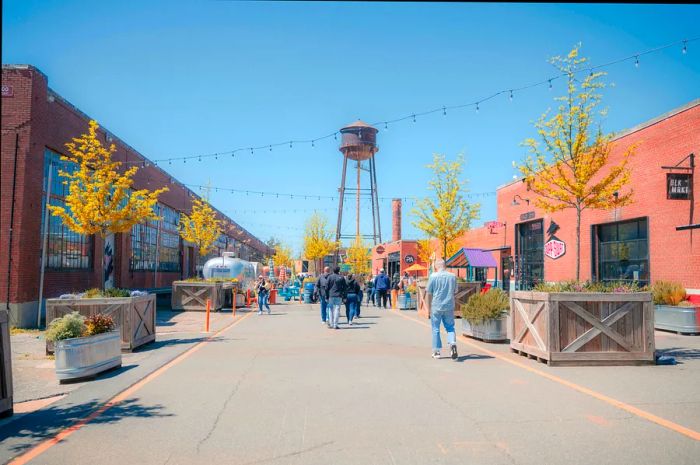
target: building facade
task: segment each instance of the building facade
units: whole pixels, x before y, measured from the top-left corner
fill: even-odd
[[[700,214],[700,184],[697,171],[700,152],[700,99],[619,134],[614,139],[609,161],[611,166],[618,164],[629,147],[636,147],[630,162],[631,184],[623,190],[633,189],[633,202],[629,205],[608,210],[586,210],[582,212],[580,251],[580,280],[611,281],[635,281],[646,285],[660,280],[681,282],[691,293],[700,293],[700,231],[697,227]],[[576,275],[576,213],[571,209],[549,214],[535,207],[536,197],[521,180],[497,189],[497,219],[480,228],[468,231],[461,240],[461,246],[490,250],[499,265],[497,272],[490,272],[489,279],[501,283],[509,288],[528,289],[541,280],[550,282],[574,279]],[[691,169],[693,158],[696,166],[694,174]]]
[[[184,242],[179,236],[177,228],[181,213],[190,213],[195,193],[169,175],[116,136],[101,127],[99,134],[105,145],[115,144],[117,150],[113,157],[117,161],[140,165],[134,180],[134,189],[155,189],[166,185],[170,190],[161,195],[156,210],[162,220],[144,222],[133,227],[131,231],[102,238],[85,236],[68,231],[59,218],[46,215],[45,203],[47,196],[51,205],[61,205],[67,191],[57,171],[72,169],[71,163],[59,159],[66,154],[64,143],[86,132],[90,118],[48,87],[47,77],[34,67],[23,65],[2,65],[2,134],[0,190],[0,304],[9,309],[13,325],[36,326],[42,263],[44,262],[43,299],[102,285],[102,279],[108,286],[139,289],[170,287],[172,281],[193,276],[208,257],[200,256],[194,245]],[[264,243],[225,215],[216,211],[223,224],[223,232],[210,256],[218,256],[223,250],[232,251],[243,259],[262,262],[264,257],[272,252]],[[103,276],[101,262],[105,259],[105,272]],[[44,244],[47,252],[42,260]]]

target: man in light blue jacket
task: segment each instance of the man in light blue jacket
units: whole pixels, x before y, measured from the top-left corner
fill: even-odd
[[[456,275],[445,270],[445,261],[440,259],[435,262],[436,271],[430,276],[426,290],[430,312],[432,328],[432,340],[433,358],[439,359],[442,346],[440,334],[440,324],[443,324],[447,333],[447,341],[450,346],[451,356],[453,360],[458,358],[456,343],[454,312],[455,303],[456,283]]]

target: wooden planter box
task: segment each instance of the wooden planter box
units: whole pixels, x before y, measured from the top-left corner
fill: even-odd
[[[663,305],[655,305],[655,328],[661,330],[672,331],[681,334],[687,335],[700,333],[700,307],[687,307]]]
[[[122,362],[120,336],[118,330],[92,336],[67,339],[55,342],[55,367],[56,375],[60,382],[89,378],[107,370],[120,366]]]
[[[5,417],[13,414],[13,385],[12,376],[10,335],[9,322],[9,316],[7,310],[0,310],[0,417]]]
[[[75,311],[86,317],[97,314],[107,315],[112,317],[121,335],[121,350],[131,351],[142,345],[156,340],[156,295],[150,294],[145,296],[85,299],[46,299],[46,321],[50,322],[55,319]],[[53,344],[47,341],[47,353],[53,352]]]
[[[457,292],[455,296],[455,307],[454,312],[455,318],[461,318],[461,305],[466,304],[470,296],[481,291],[481,282],[457,282]],[[425,290],[427,285],[427,280],[423,280],[416,283],[418,298],[418,315],[426,318],[430,318],[430,310],[427,305],[426,294]]]
[[[198,282],[174,281],[172,284],[172,299],[171,306],[172,310],[197,311],[206,311],[206,302],[209,298],[211,302],[211,311],[219,310],[223,307],[224,297],[223,285],[219,282]]]
[[[551,365],[594,365],[653,364],[655,360],[654,321],[653,307],[650,293],[549,293],[525,291],[512,291],[510,295],[511,307],[511,350],[544,361]]]
[[[462,334],[471,337],[488,342],[498,342],[508,340],[507,329],[508,316],[505,315],[500,318],[494,319],[489,319],[477,324],[471,324],[467,319],[462,319]]]

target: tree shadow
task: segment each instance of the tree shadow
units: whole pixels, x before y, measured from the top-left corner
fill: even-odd
[[[139,399],[127,399],[100,412],[104,407],[103,403],[95,401],[79,404],[71,404],[56,406],[50,406],[25,415],[3,426],[0,432],[0,455],[3,449],[18,453],[24,452],[32,447],[39,441],[52,437],[62,430],[90,417],[88,423],[95,424],[114,424],[125,418],[157,418],[174,416],[163,412],[163,405],[143,405],[138,403]]]

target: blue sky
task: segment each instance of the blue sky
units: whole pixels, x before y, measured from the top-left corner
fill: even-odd
[[[555,74],[547,59],[582,41],[584,53],[595,65],[681,39],[700,36],[700,8],[696,5],[580,5],[422,4],[211,2],[97,2],[16,0],[3,2],[2,63],[31,63],[47,74],[52,88],[152,160],[324,136],[359,118],[369,122],[385,121],[442,106],[472,102],[497,91],[539,81]],[[430,174],[425,167],[435,151],[453,157],[462,152],[468,159],[464,176],[472,193],[491,193],[471,199],[482,204],[481,222],[496,218],[494,188],[510,181],[514,173],[511,162],[524,156],[520,141],[535,134],[531,124],[563,89],[556,81],[551,91],[545,86],[516,93],[511,103],[506,95],[482,104],[478,114],[471,108],[430,115],[379,128],[377,163],[380,197],[412,197],[425,195]],[[333,138],[314,144],[302,144],[223,159],[172,163],[163,167],[181,182],[244,189],[314,195],[335,195],[340,182],[342,158]],[[607,68],[608,80],[616,85],[606,91],[605,101],[610,110],[604,129],[615,132],[635,125],[700,97],[700,41],[689,44],[686,56],[679,46],[641,57],[638,69],[630,61]],[[335,225],[337,201],[250,196],[213,191],[211,202],[262,239],[275,235],[299,249],[305,219],[317,208]],[[390,204],[388,200],[381,203],[383,238],[390,237]],[[404,206],[404,239],[420,236],[410,224],[410,201]],[[345,222],[350,233],[354,210],[346,210]],[[370,215],[363,201],[363,218]]]

